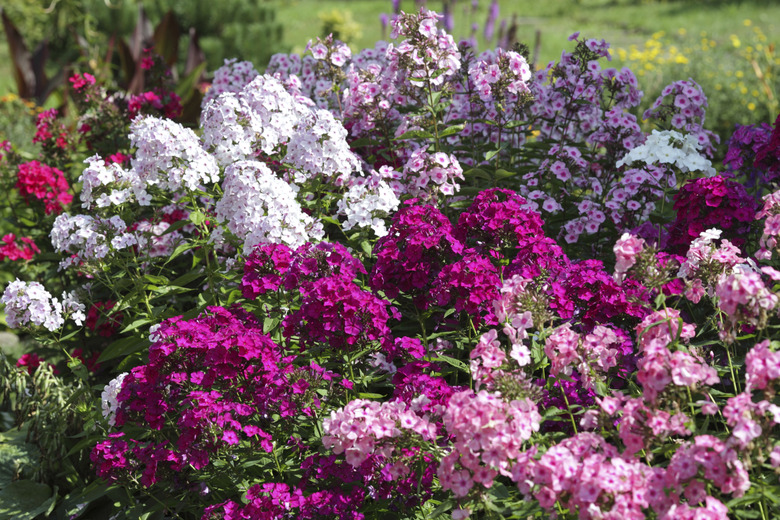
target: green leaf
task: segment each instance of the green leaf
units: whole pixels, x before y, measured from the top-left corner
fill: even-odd
[[[472,168],[464,172],[464,177],[468,178],[471,177],[481,178],[487,180],[492,180],[491,176],[486,170],[479,168]]]
[[[68,363],[68,367],[77,377],[83,381],[88,381],[89,377],[89,373],[86,367],[83,363],[79,358],[72,358]]]
[[[134,336],[130,336],[116,341],[107,347],[100,356],[98,360],[99,362],[103,362],[122,356],[126,356],[143,350],[150,345],[149,341]]]
[[[411,130],[406,132],[400,136],[397,137],[393,140],[399,141],[399,140],[422,139],[430,139],[434,137],[432,133],[422,130]]]
[[[455,503],[452,499],[448,499],[438,505],[434,511],[430,513],[429,518],[434,519],[450,511],[455,507]]]
[[[470,373],[470,369],[466,364],[461,361],[451,357],[442,355],[438,356],[431,361],[441,361],[446,363],[467,373]]]
[[[0,491],[0,520],[32,520],[39,515],[49,512],[56,499],[56,494],[52,494],[52,489],[47,485],[34,482],[30,480],[20,480],[12,483]]]
[[[517,175],[518,172],[512,172],[502,169],[497,169],[494,174],[496,178],[501,179],[507,178],[510,177]]]
[[[194,225],[199,226],[203,224],[206,220],[206,215],[199,210],[195,210],[189,214],[189,219]]]
[[[449,127],[442,131],[439,135],[440,138],[451,136],[456,134],[460,132],[465,128],[465,124],[457,124]]]

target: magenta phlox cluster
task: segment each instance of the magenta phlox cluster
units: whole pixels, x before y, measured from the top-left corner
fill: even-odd
[[[295,336],[302,348],[318,347],[335,350],[355,350],[378,344],[385,350],[393,350],[393,343],[388,323],[391,317],[400,317],[390,303],[361,288],[350,280],[336,276],[319,278],[307,286],[302,298],[300,308],[286,317],[283,323],[285,337],[290,340]]]
[[[117,428],[144,428],[153,439],[167,440],[164,469],[180,472],[186,467],[203,471],[217,453],[239,449],[245,445],[268,452],[272,450],[272,437],[268,432],[272,414],[289,418],[300,413],[311,414],[311,406],[319,406],[319,400],[309,389],[326,379],[313,368],[296,369],[292,365],[293,357],[285,357],[281,348],[262,332],[262,327],[256,318],[241,310],[210,307],[208,312],[193,320],[184,320],[180,317],[167,320],[158,326],[154,333],[154,342],[149,350],[149,363],[134,368],[122,379],[116,401],[114,422]],[[160,450],[165,443],[143,442],[112,437],[97,447],[92,456],[100,475],[111,480],[132,478],[135,466],[113,466],[120,458],[116,453],[116,443],[124,443],[127,459],[138,450]],[[150,475],[146,487],[154,482],[154,475]],[[105,451],[113,458],[102,457]]]
[[[440,271],[448,263],[456,259],[463,251],[463,244],[455,238],[451,223],[436,207],[428,205],[414,205],[415,199],[400,208],[393,217],[392,224],[387,235],[378,241],[374,248],[377,261],[370,276],[370,285],[374,290],[383,291],[388,298],[395,298],[402,292],[411,295],[419,308],[427,308],[431,302],[430,289]]]
[[[675,220],[669,225],[668,251],[683,255],[693,241],[704,231],[711,228],[722,229],[723,238],[727,238],[735,245],[741,248],[759,207],[754,198],[750,196],[742,185],[721,175],[712,177],[698,178],[683,185],[674,197]]]
[[[46,214],[60,214],[71,201],[73,197],[69,191],[69,185],[62,171],[34,160],[18,166],[16,187],[21,195],[28,203],[34,199],[43,203]]]
[[[21,260],[31,260],[37,254],[41,251],[34,242],[32,238],[28,237],[17,236],[13,233],[9,233],[1,237],[0,246],[0,261],[7,259],[12,261]]]

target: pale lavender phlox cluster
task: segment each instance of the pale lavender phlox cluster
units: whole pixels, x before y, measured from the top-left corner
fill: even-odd
[[[143,183],[135,170],[123,168],[120,164],[114,163],[107,164],[103,159],[96,155],[85,160],[87,166],[83,171],[79,180],[82,184],[80,195],[83,209],[89,210],[93,208],[105,208],[119,205],[132,200],[133,196],[140,206],[148,206],[152,198],[146,190],[147,186]]]
[[[75,293],[62,293],[62,301],[52,296],[39,282],[25,282],[17,279],[7,285],[0,300],[4,305],[5,318],[9,327],[16,328],[27,326],[41,326],[52,332],[60,329],[65,324],[65,318],[71,318],[78,326],[87,318],[84,313],[85,305],[80,303]]]
[[[215,211],[218,219],[226,224],[228,230],[243,242],[244,253],[249,254],[257,245],[265,243],[282,243],[294,249],[311,240],[320,240],[324,236],[322,224],[303,212],[295,197],[297,193],[295,187],[278,178],[265,163],[257,161],[240,161],[226,167],[222,185],[223,195],[216,205]]]
[[[121,250],[137,244],[136,236],[127,230],[127,226],[117,214],[107,219],[88,215],[76,215],[72,216],[64,213],[58,216],[53,223],[50,236],[55,252],[72,255],[60,261],[60,268],[64,269],[84,262],[105,259],[111,251]]]
[[[341,199],[337,201],[338,214],[346,216],[346,220],[342,224],[342,229],[346,231],[355,228],[370,228],[379,239],[388,233],[385,221],[398,207],[400,202],[393,190],[377,171],[368,177],[354,177],[349,187]]]
[[[427,151],[427,147],[420,147],[413,152],[403,168],[403,177],[402,182],[405,187],[405,191],[415,197],[426,199],[436,198],[438,194],[445,196],[451,196],[458,192],[460,187],[456,180],[464,180],[463,171],[458,160],[452,155],[441,152],[431,153]]]
[[[200,139],[192,130],[170,120],[151,117],[137,117],[130,126],[130,140],[136,151],[130,163],[141,184],[148,189],[154,187],[172,193],[177,193],[183,190],[190,191],[202,190],[204,186],[219,182],[219,169],[216,161],[203,147]]]

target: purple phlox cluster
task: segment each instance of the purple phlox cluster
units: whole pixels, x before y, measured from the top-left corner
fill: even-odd
[[[192,130],[170,120],[151,117],[139,117],[134,119],[130,127],[130,140],[136,151],[131,160],[131,164],[135,175],[127,179],[133,183],[133,190],[142,205],[143,190],[153,187],[175,194],[183,190],[190,191],[203,190],[203,186],[219,182],[219,169],[214,157],[205,151],[200,140]],[[101,167],[96,162],[95,167]]]
[[[243,245],[244,254],[249,254],[257,245],[267,243],[280,243],[293,247],[298,247],[308,241],[322,239],[324,235],[323,227],[321,223],[305,213],[296,199],[297,187],[278,178],[265,163],[258,161],[238,161],[225,168],[222,185],[223,195],[216,205],[215,209],[216,217],[226,224],[227,229],[240,240]]]
[[[392,379],[394,389],[392,397],[405,403],[411,408],[423,414],[435,414],[445,409],[452,395],[465,389],[460,386],[452,386],[443,378],[432,374],[439,369],[434,365],[426,361],[416,360],[406,363],[398,368]]]
[[[724,317],[720,334],[721,339],[728,342],[734,341],[735,335],[739,328],[749,326],[764,330],[771,312],[778,306],[779,298],[771,289],[767,287],[762,278],[762,273],[754,270],[747,264],[738,264],[731,273],[723,274],[719,279],[714,292],[718,302],[718,307],[722,312]]]
[[[259,74],[255,69],[251,62],[245,61],[238,62],[235,58],[232,59],[225,59],[224,64],[214,72],[214,78],[201,103],[203,108],[212,100],[217,98],[220,94],[227,93],[238,93],[255,78]]]
[[[661,393],[671,384],[678,387],[696,388],[700,386],[717,384],[720,380],[715,369],[710,366],[691,348],[686,351],[669,349],[681,341],[687,341],[695,335],[695,326],[682,321],[678,310],[669,308],[648,314],[636,328],[639,339],[640,358],[637,363],[637,379],[642,385],[644,398],[650,403],[655,403]]]
[[[513,468],[518,464],[523,454],[521,450],[525,441],[529,440],[539,429],[541,418],[536,404],[527,398],[507,402],[496,392],[464,390],[456,393],[451,397],[443,417],[445,428],[454,440],[450,451],[441,461],[437,471],[441,487],[452,492],[458,498],[466,497],[475,485],[479,489],[489,489],[499,475],[511,477]]]
[[[668,121],[673,128],[682,130],[692,135],[696,140],[700,148],[706,157],[712,157],[715,151],[715,147],[720,143],[720,137],[711,131],[704,129],[705,109],[708,105],[707,99],[701,87],[692,79],[678,81],[666,86],[650,108],[643,113],[643,120],[656,119],[663,123]]]
[[[758,206],[754,198],[750,196],[742,185],[721,175],[711,177],[698,178],[683,185],[674,197],[675,221],[670,224],[667,248],[671,253],[684,254],[688,249],[692,241],[707,229],[717,228],[723,231],[723,237],[740,248],[744,243],[756,214]]]
[[[737,125],[735,130],[730,139],[727,153],[723,163],[732,171],[745,177],[744,185],[749,189],[754,188],[762,189],[766,185],[775,183],[780,176],[780,147],[777,142],[777,137],[773,143],[771,136],[779,133],[775,122],[775,130],[768,123],[762,123],[758,125]]]

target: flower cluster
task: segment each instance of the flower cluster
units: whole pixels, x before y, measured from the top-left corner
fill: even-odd
[[[16,187],[21,195],[29,202],[34,198],[44,203],[45,214],[60,213],[72,201],[73,197],[69,192],[70,187],[62,171],[36,161],[31,161],[19,165],[18,170]]]

